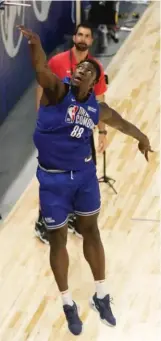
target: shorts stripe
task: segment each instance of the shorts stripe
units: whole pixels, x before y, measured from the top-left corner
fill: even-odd
[[[90,216],[95,214],[99,212],[100,210],[100,206],[98,209],[90,212],[85,212],[75,211],[75,213],[81,216]]]
[[[60,228],[66,225],[68,221],[68,217],[67,217],[64,222],[61,223],[61,224],[49,226],[47,225],[44,219],[43,220],[45,225],[48,230],[55,230]]]

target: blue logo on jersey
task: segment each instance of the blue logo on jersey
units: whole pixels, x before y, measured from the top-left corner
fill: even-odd
[[[67,110],[67,112],[65,120],[67,123],[73,123],[75,122],[76,114],[78,113],[79,109],[79,107],[75,105],[70,105]]]

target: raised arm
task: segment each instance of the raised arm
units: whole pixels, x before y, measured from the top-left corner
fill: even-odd
[[[17,26],[17,27],[23,35],[27,38],[30,48],[32,63],[36,73],[36,78],[39,84],[42,88],[52,90],[50,91],[60,93],[60,97],[65,91],[65,86],[57,76],[53,74],[48,66],[46,56],[41,44],[40,38],[37,34],[32,32],[31,30],[27,29],[23,26]]]
[[[152,151],[148,137],[141,132],[137,127],[128,121],[122,118],[120,114],[118,114],[115,110],[111,108],[105,103],[100,103],[100,120],[107,124],[107,125],[112,127],[126,135],[130,136],[139,141],[138,147],[140,151],[145,157],[148,162],[148,152],[152,152]]]
[[[98,137],[98,152],[102,153],[106,150],[108,142],[106,133],[107,135],[106,127],[105,123],[101,121],[99,121],[98,126],[98,132],[99,130]],[[104,93],[100,95],[97,95],[96,98],[99,103],[100,103],[105,101],[105,97]]]
[[[40,103],[43,92],[43,88],[38,84],[36,90],[36,110],[38,110],[40,106]]]

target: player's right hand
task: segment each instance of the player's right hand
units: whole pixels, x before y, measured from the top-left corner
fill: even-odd
[[[149,152],[153,152],[153,150],[151,148],[150,142],[147,136],[145,135],[143,135],[141,140],[140,141],[138,145],[138,147],[140,151],[145,157],[147,161],[149,161],[148,154]]]
[[[32,31],[32,30],[26,28],[22,25],[18,25],[16,26],[19,30],[24,36],[25,37],[27,38],[29,44],[38,44],[36,43],[40,42],[40,38],[39,38],[38,34],[37,34],[33,32]]]

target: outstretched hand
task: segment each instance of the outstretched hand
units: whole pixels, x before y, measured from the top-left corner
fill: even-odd
[[[18,25],[15,27],[17,27],[19,31],[23,34],[23,36],[27,38],[28,42],[28,44],[35,44],[39,42],[40,40],[39,36],[36,33],[32,32],[32,30],[26,28],[22,25]]]
[[[149,161],[148,154],[150,151],[152,154],[153,150],[151,149],[150,142],[147,136],[144,135],[144,138],[139,142],[138,147],[140,151],[145,157],[146,160]]]

